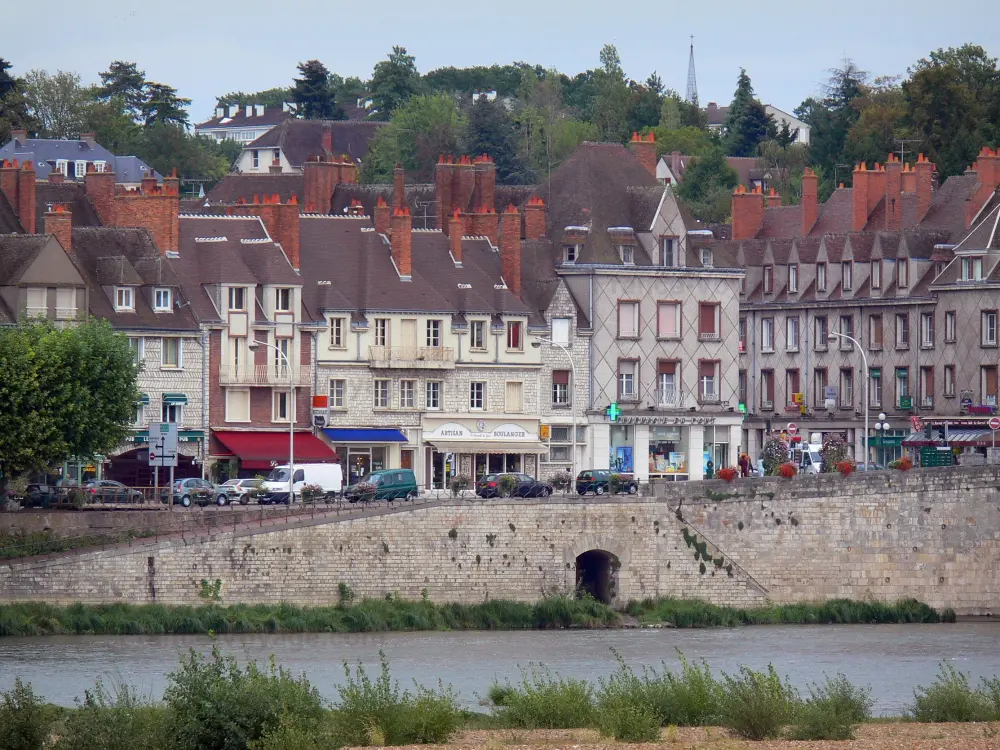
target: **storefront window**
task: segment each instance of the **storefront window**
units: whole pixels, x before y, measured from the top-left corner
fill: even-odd
[[[684,447],[686,442],[686,428],[678,426],[652,426],[650,430],[649,449],[649,471],[651,476],[668,476],[674,478],[687,478],[688,469],[687,464],[687,458]]]
[[[633,445],[634,429],[627,425],[611,425],[610,469],[625,473],[632,473],[634,469]]]

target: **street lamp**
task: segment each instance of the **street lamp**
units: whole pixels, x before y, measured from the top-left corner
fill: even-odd
[[[869,370],[867,358],[859,341],[851,336],[841,333],[830,331],[828,337],[828,341],[835,342],[839,338],[846,339],[850,341],[854,344],[861,355],[864,367],[864,411],[865,427],[863,444],[864,448],[863,460],[867,465],[869,453],[867,444],[869,433]]]
[[[884,444],[885,432],[890,429],[890,425],[887,422],[887,416],[883,411],[878,416],[878,421],[875,426],[875,430],[879,433],[879,446],[881,450],[881,466],[885,467],[886,463],[885,458],[885,451]]]
[[[566,356],[570,364],[572,380],[569,393],[572,424],[571,461],[571,482],[575,482],[576,478],[576,459],[577,431],[576,406],[573,394],[576,384],[577,375],[574,361],[566,346],[547,338],[542,337],[538,337],[531,345],[533,348],[540,349],[543,342],[561,350]]]
[[[264,341],[252,340],[248,347],[253,352],[260,346],[264,346],[274,350],[284,362],[288,374],[289,384],[288,408],[289,431],[289,507],[294,503],[293,485],[294,471],[294,378],[288,355],[277,346]]]

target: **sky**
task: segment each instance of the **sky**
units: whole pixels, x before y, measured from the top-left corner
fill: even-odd
[[[609,42],[617,47],[626,75],[642,82],[655,69],[667,87],[685,93],[690,35],[694,35],[698,90],[701,104],[730,102],[741,66],[747,69],[759,99],[789,112],[820,89],[830,70],[847,57],[874,75],[902,75],[910,65],[933,49],[975,43],[1000,57],[1000,33],[992,0],[911,0],[892,3],[871,0],[738,2],[718,0],[613,3],[593,0],[486,3],[463,0],[350,2],[327,0],[212,2],[128,0],[50,0],[44,7],[20,4],[19,23],[38,32],[5,34],[0,55],[12,63],[16,75],[32,69],[74,70],[89,84],[114,60],[135,61],[150,79],[172,85],[193,102],[189,112],[193,123],[210,118],[216,96],[239,89],[248,92],[291,84],[299,61],[316,58],[342,76],[370,77],[373,66],[398,44],[415,56],[419,70],[523,61],[571,74],[599,66],[599,50]]]

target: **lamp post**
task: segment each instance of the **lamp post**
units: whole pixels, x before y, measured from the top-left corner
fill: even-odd
[[[879,433],[879,446],[881,450],[881,466],[886,467],[884,441],[885,433],[890,427],[886,420],[887,420],[887,416],[883,411],[878,416],[878,421],[875,426],[875,430]]]
[[[839,338],[846,339],[852,342],[857,348],[862,358],[864,369],[864,413],[865,427],[863,444],[864,448],[863,460],[867,465],[869,453],[867,444],[869,433],[869,370],[867,358],[859,341],[851,336],[844,334],[830,331],[828,337],[828,341],[834,342]]]
[[[294,477],[294,378],[288,355],[277,346],[264,341],[252,340],[248,347],[252,352],[260,346],[264,346],[274,350],[283,361],[288,373],[289,387],[288,404],[287,404],[289,424],[289,493],[288,497],[289,507],[294,503],[293,485]]]
[[[569,394],[571,413],[572,426],[571,455],[571,482],[575,482],[576,478],[576,457],[577,435],[576,405],[573,396],[573,390],[575,390],[577,375],[574,361],[566,346],[544,337],[539,337],[531,344],[533,348],[539,348],[544,343],[559,349],[565,354],[569,362],[571,371],[571,381]]]

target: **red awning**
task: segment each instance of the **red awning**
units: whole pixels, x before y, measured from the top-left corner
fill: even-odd
[[[240,458],[242,469],[270,469],[273,462],[280,464],[287,464],[289,449],[289,436],[287,432],[237,431],[224,431],[214,430],[213,434],[232,454]],[[335,452],[311,433],[297,432],[294,436],[294,458],[296,463],[321,463],[334,461],[337,457]]]

